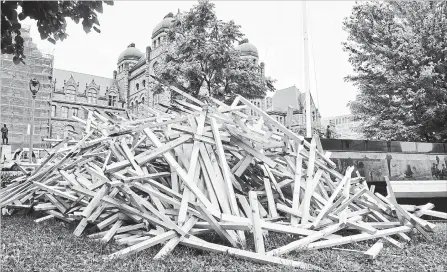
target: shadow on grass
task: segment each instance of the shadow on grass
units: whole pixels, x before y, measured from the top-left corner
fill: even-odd
[[[115,271],[119,272],[130,271],[297,271],[286,267],[263,265],[238,259],[228,255],[211,253],[179,246],[166,258],[156,261],[152,259],[161,247],[160,245],[143,251],[126,258],[117,260],[108,260],[104,257],[125,247],[112,244],[102,244],[84,237],[77,237],[72,234],[76,225],[63,222],[53,219],[39,223],[32,221],[43,215],[35,213],[28,215],[20,213],[10,216],[1,217],[1,252],[0,263],[2,271]],[[443,267],[447,270],[447,223],[439,224],[437,233],[431,234],[434,242],[427,242],[417,233],[411,235],[412,241],[402,249],[395,248],[390,244],[386,244],[376,260],[369,260],[360,253],[341,251],[332,249],[292,252],[282,257],[309,263],[330,271],[434,271]],[[284,245],[298,238],[289,235],[277,234],[270,232],[266,239],[267,250],[271,250],[279,246]],[[353,249],[366,251],[375,241],[342,245],[337,248]],[[205,240],[222,243],[216,235],[206,235]],[[253,248],[252,234],[246,233],[248,247]]]

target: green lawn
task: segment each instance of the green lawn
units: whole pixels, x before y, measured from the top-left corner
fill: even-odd
[[[32,221],[42,215],[35,214],[29,215],[19,214],[1,217],[1,271],[123,271],[262,271],[292,271],[287,267],[262,265],[221,254],[211,254],[207,252],[187,248],[179,245],[170,256],[160,261],[155,261],[151,259],[161,247],[157,246],[125,259],[110,261],[105,261],[102,257],[124,247],[111,244],[104,245],[83,237],[75,237],[72,233],[76,226],[52,219],[47,222],[36,223]],[[369,260],[360,253],[343,251],[331,249],[291,253],[283,257],[314,264],[329,271],[441,271],[447,270],[447,223],[438,223],[438,233],[431,234],[434,242],[426,242],[420,235],[415,233],[411,234],[412,240],[403,250],[395,248],[387,243],[376,260]],[[266,239],[267,251],[291,241],[293,237],[271,233]],[[367,250],[374,241],[347,245],[339,248],[362,250]],[[218,239],[213,237],[207,239]]]

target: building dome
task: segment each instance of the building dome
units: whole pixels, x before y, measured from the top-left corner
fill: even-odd
[[[134,43],[132,43],[119,55],[118,62],[119,62],[123,60],[134,60],[138,61],[142,56],[143,58],[143,53],[139,50],[136,48]]]
[[[154,38],[155,37],[162,32],[170,28],[174,19],[173,17],[168,17],[168,14],[164,19],[155,26],[152,32],[152,37],[150,38]]]
[[[243,56],[252,56],[258,58],[258,51],[256,47],[253,44],[249,43],[248,39],[244,39],[241,44],[238,45],[236,49],[240,51],[242,57]]]

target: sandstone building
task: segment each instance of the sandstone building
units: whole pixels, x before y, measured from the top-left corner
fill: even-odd
[[[66,137],[70,132],[76,139],[80,134],[81,125],[72,118],[73,115],[83,119],[87,118],[87,109],[106,110],[110,112],[120,113],[125,111],[125,99],[124,94],[120,92],[117,81],[113,79],[79,73],[57,69],[53,69],[53,76],[54,79],[52,83],[50,125],[49,138],[61,138]]]
[[[151,75],[159,76],[160,60],[166,40],[167,31],[173,22],[172,16],[168,15],[154,27],[151,37],[151,45],[146,47],[144,52],[140,51],[133,43],[129,44],[117,58],[116,66],[110,78],[91,75],[58,69],[53,69],[53,57],[41,54],[32,42],[29,36],[29,28],[25,36],[26,44],[27,65],[14,65],[10,56],[2,56],[2,74],[3,82],[1,86],[1,122],[7,124],[10,129],[10,141],[14,149],[18,147],[27,147],[28,143],[26,132],[27,127],[30,122],[31,110],[31,95],[28,89],[28,81],[35,76],[41,83],[41,88],[36,101],[36,134],[34,141],[36,147],[42,146],[44,138],[61,138],[68,135],[78,139],[81,135],[80,126],[71,116],[76,116],[83,119],[87,117],[87,109],[96,109],[100,111],[110,111],[124,114],[126,110],[140,117],[144,116],[148,107],[163,109],[159,104],[169,104],[171,100],[171,94],[167,91],[156,95],[150,87],[154,80]],[[304,103],[306,94],[301,94],[296,87],[290,87],[273,93],[269,93],[263,98],[250,99],[252,103],[272,115],[279,121],[285,124],[285,116],[290,105],[293,109],[292,129],[304,135],[305,130]],[[241,58],[247,59],[258,65],[260,74],[265,78],[265,63],[260,63],[257,48],[246,40],[237,46],[240,53]],[[319,129],[320,115],[312,99],[313,129]],[[257,119],[257,113],[247,110],[246,113]]]
[[[21,34],[24,40],[24,53],[26,57],[25,64],[21,63],[17,65],[13,63],[13,55],[1,54],[0,110],[0,121],[1,125],[6,124],[9,130],[9,143],[14,151],[17,147],[28,147],[29,143],[29,124],[31,123],[32,95],[29,89],[29,82],[33,77],[40,81],[40,89],[36,97],[35,106],[35,126],[33,135],[33,142],[35,147],[41,146],[45,137],[49,134],[50,124],[50,112],[51,80],[53,65],[53,56],[48,54],[43,54],[32,41],[30,34],[30,27],[22,27]]]

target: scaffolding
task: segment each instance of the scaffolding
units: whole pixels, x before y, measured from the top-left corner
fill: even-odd
[[[48,137],[50,125],[50,106],[51,80],[54,58],[52,54],[43,54],[32,41],[30,34],[30,27],[22,27],[21,34],[24,40],[24,53],[26,57],[25,64],[13,64],[13,55],[1,54],[0,97],[0,121],[1,125],[6,124],[9,130],[8,138],[13,151],[20,147],[28,147],[29,141],[29,126],[31,122],[32,110],[32,96],[29,87],[29,83],[30,79],[35,78],[40,81],[40,89],[36,97],[35,110],[35,127],[33,135],[33,146],[38,148],[43,147],[44,143],[43,139]]]

